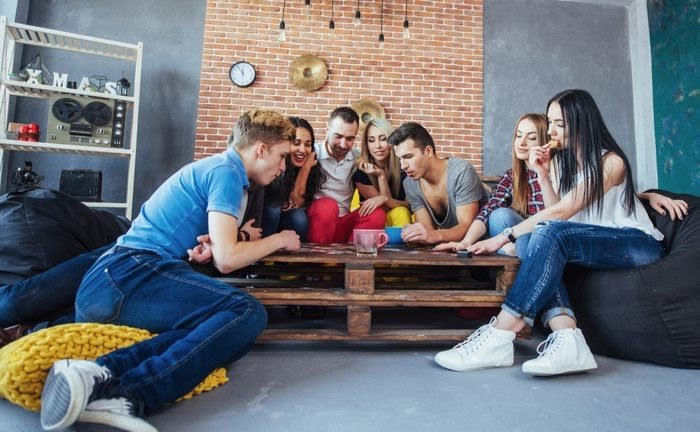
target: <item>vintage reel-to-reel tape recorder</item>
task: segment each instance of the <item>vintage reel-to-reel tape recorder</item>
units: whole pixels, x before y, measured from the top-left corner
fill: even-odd
[[[47,130],[47,141],[56,143],[106,147],[124,148],[125,125],[127,110],[127,103],[123,101],[111,101],[106,99],[69,95],[53,95],[50,100],[51,105],[49,110]]]

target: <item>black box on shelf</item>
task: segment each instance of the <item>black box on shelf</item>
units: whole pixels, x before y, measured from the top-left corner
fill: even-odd
[[[59,190],[79,200],[87,202],[97,202],[101,201],[102,176],[102,171],[90,170],[82,170],[77,169],[73,170],[62,170],[61,174]]]

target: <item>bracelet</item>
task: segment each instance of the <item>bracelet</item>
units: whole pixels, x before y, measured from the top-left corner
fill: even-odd
[[[502,232],[503,235],[507,237],[507,238],[510,242],[514,243],[516,242],[516,238],[513,233],[513,228],[511,227],[506,227]]]

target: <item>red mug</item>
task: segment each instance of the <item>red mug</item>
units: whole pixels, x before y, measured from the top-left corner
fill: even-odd
[[[388,241],[388,236],[384,230],[374,229],[355,229],[353,232],[353,242],[355,246],[358,257],[376,257],[378,249],[385,245]]]

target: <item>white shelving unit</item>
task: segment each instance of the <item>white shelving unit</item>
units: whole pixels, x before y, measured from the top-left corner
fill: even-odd
[[[7,175],[5,171],[7,152],[12,151],[39,152],[53,152],[84,155],[112,157],[124,157],[129,159],[125,202],[88,202],[84,204],[95,207],[123,209],[128,218],[132,218],[133,196],[137,142],[138,120],[143,46],[141,42],[135,45],[10,22],[4,16],[0,16],[0,33],[3,37],[0,53],[0,185]],[[81,96],[104,99],[108,101],[125,101],[132,111],[130,136],[126,144],[128,148],[103,147],[63,143],[18,141],[5,138],[9,117],[8,109],[10,96],[28,97],[48,99],[56,94]],[[114,95],[10,80],[8,76],[12,69],[15,58],[15,44],[31,45],[49,49],[58,49],[99,56],[114,58],[135,63],[135,74],[131,87],[133,96]]]

